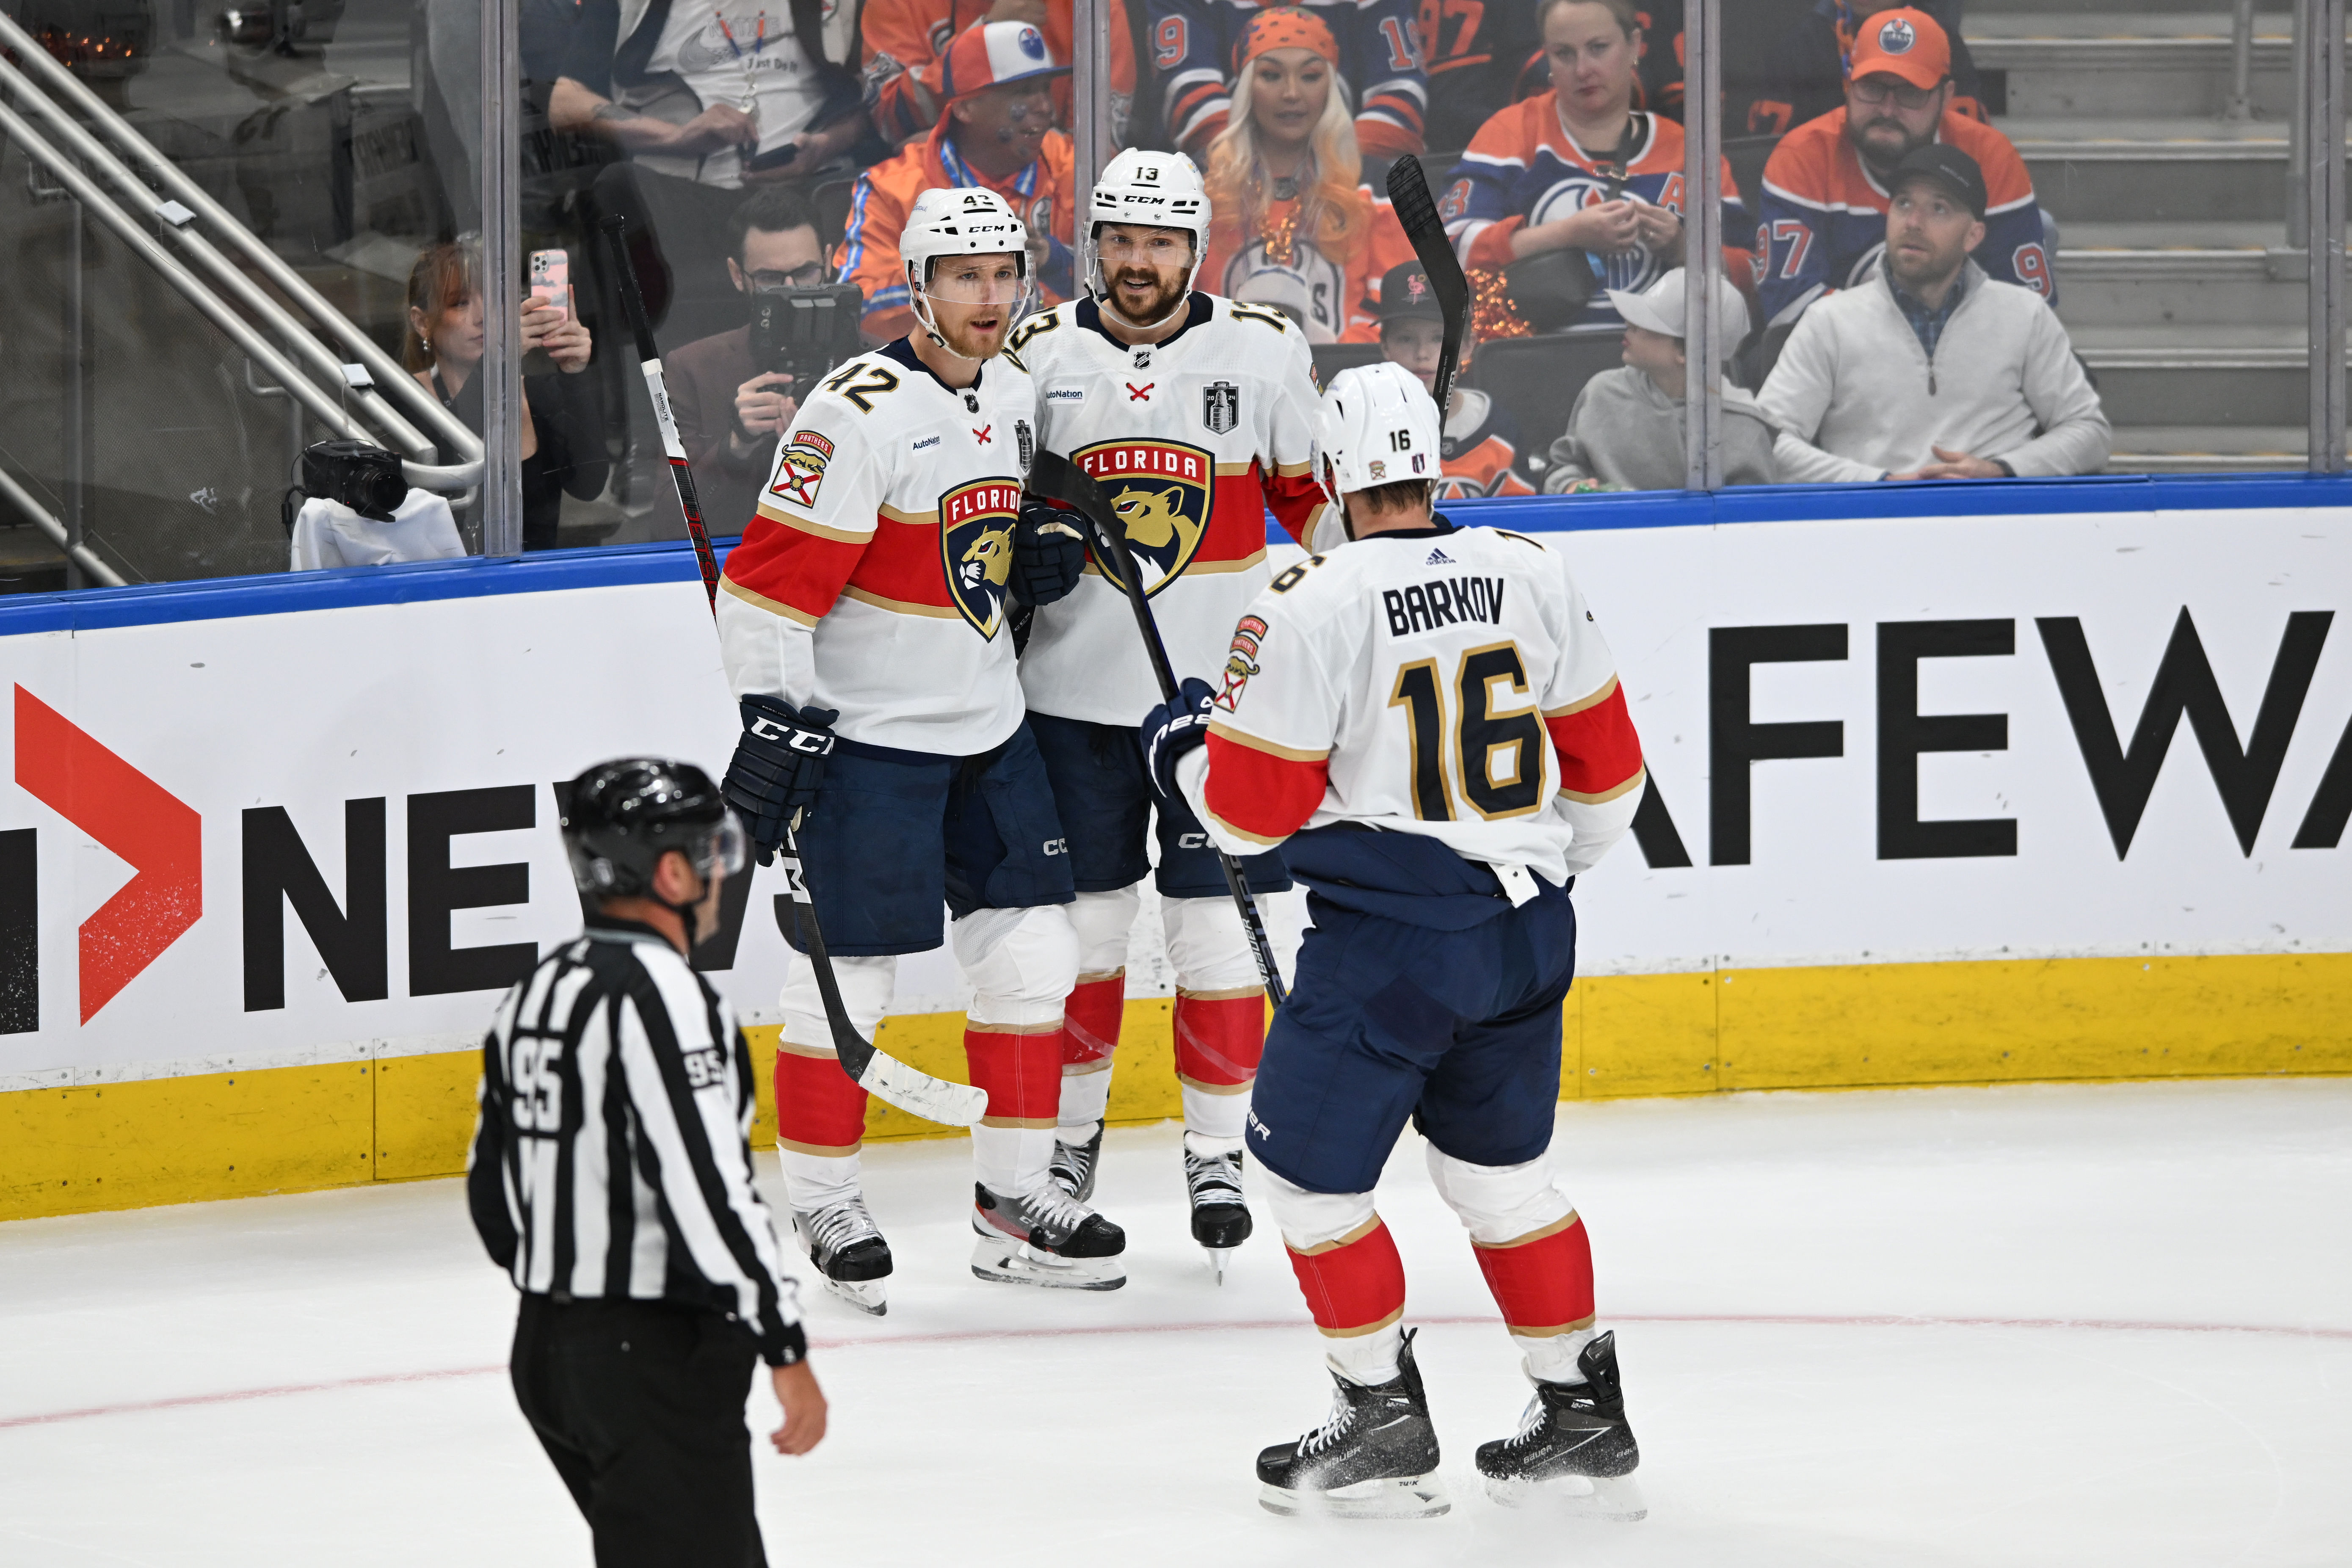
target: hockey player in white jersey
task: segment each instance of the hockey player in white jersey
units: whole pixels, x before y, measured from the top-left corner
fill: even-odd
[[[1408,1116],[1423,1133],[1436,1190],[1458,1215],[1537,1394],[1517,1435],[1481,1446],[1476,1465],[1497,1501],[1562,1499],[1587,1511],[1640,1517],[1630,1477],[1639,1455],[1624,1414],[1612,1335],[1596,1332],[1591,1253],[1581,1222],[1546,1169],[1561,1070],[1561,1005],[1573,973],[1575,920],[1569,887],[1629,828],[1646,773],[1608,649],[1557,556],[1535,540],[1496,529],[1456,529],[1429,509],[1441,449],[1437,409],[1411,373],[1387,363],[1341,373],[1324,399],[1318,451],[1354,543],[1286,570],[1240,620],[1232,675],[1219,690],[1190,683],[1177,712],[1156,709],[1143,727],[1154,784],[1185,798],[1233,853],[1277,847],[1308,890],[1311,919],[1289,998],[1274,1021],[1253,1095],[1248,1140],[1338,1387],[1326,1425],[1259,1456],[1260,1499],[1270,1510],[1413,1518],[1444,1511],[1437,1444],[1403,1316],[1405,1275],[1371,1191]]]
[[[892,996],[898,956],[940,946],[943,900],[952,915],[950,940],[974,992],[964,1041],[973,1084],[988,1093],[987,1118],[975,1130],[974,1274],[987,1279],[1107,1289],[1123,1283],[1123,1235],[1050,1180],[1064,1005],[1078,971],[1068,862],[1042,762],[1027,727],[1007,614],[1008,587],[1035,605],[1069,592],[1085,557],[1078,534],[1020,521],[1021,485],[1034,448],[1036,409],[1030,376],[1003,345],[1028,289],[1026,232],[1003,199],[982,188],[925,192],[900,237],[919,330],[841,366],[799,408],[742,542],[729,557],[717,609],[725,665],[745,723],[725,790],[764,854],[802,813],[796,846],[852,1026],[869,1038]],[[874,1313],[883,1311],[891,1253],[863,1202],[858,1173],[866,1093],[840,1068],[812,966],[798,956],[785,984],[776,1084],[782,1163],[797,1237],[834,1291]]]
[[[1177,154],[1128,150],[1114,158],[1091,193],[1087,216],[1087,296],[1024,322],[1013,341],[1038,385],[1042,443],[1093,476],[1120,511],[1175,670],[1206,677],[1223,665],[1234,618],[1265,584],[1266,511],[1304,544],[1338,526],[1308,469],[1317,395],[1306,336],[1280,312],[1192,290],[1211,216],[1197,172]],[[1067,1005],[1056,1177],[1078,1197],[1090,1195],[1124,1007],[1125,967],[1154,814],[1132,725],[1157,689],[1125,595],[1097,561],[1068,596],[1036,611],[1022,662],[1023,687],[1070,847],[1082,972]],[[1265,991],[1221,869],[1189,807],[1176,802],[1159,809],[1157,887],[1176,989],[1173,1021],[1193,1236],[1219,1260],[1251,1230],[1240,1186],[1243,1120],[1265,1035]],[[1243,866],[1249,886],[1260,894],[1289,886],[1278,858],[1256,852]]]

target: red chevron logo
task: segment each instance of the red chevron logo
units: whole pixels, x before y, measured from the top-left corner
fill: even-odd
[[[191,927],[202,914],[201,819],[198,813],[18,685],[15,689],[15,772],[17,784],[131,866],[135,875],[79,927],[79,1017],[86,1023]]]

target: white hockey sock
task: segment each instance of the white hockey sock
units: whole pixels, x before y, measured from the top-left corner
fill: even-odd
[[[1238,1135],[1231,1137],[1213,1137],[1196,1131],[1189,1131],[1184,1134],[1183,1144],[1187,1152],[1202,1158],[1208,1158],[1234,1153],[1244,1149],[1244,1139]]]
[[[1219,1093],[1188,1084],[1181,1085],[1182,1112],[1189,1137],[1199,1136],[1221,1142],[1238,1142],[1244,1134],[1251,1097],[1245,1086],[1241,1092]]]
[[[778,1153],[790,1206],[796,1212],[814,1212],[839,1202],[860,1195],[860,1154],[854,1152],[845,1156],[824,1156],[781,1147]]]
[[[1069,1146],[1082,1146],[1095,1136],[1105,1114],[1112,1079],[1112,1064],[1107,1060],[1094,1067],[1094,1070],[1079,1072],[1065,1068],[1055,1132],[1060,1142]]]
[[[971,1129],[976,1179],[994,1192],[1012,1196],[1024,1196],[1047,1181],[1056,1134],[1055,1127],[994,1126],[981,1124]]]
[[[1524,1341],[1523,1368],[1532,1380],[1560,1384],[1580,1384],[1587,1381],[1577,1363],[1583,1347],[1596,1338],[1600,1331],[1591,1326],[1538,1340]]]
[[[1393,1322],[1368,1334],[1326,1338],[1327,1360],[1331,1368],[1352,1381],[1369,1386],[1385,1384],[1400,1376],[1400,1359],[1402,1344],[1402,1327]]]

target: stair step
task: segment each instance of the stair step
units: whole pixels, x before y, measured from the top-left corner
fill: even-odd
[[[2149,472],[2296,471],[2306,467],[2306,428],[2294,426],[2220,427],[2177,426],[2116,426],[2107,471],[2114,473]]]

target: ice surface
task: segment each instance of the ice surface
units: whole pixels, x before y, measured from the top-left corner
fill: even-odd
[[[1185,1235],[1176,1131],[1113,1131],[1097,1202],[1130,1233],[1131,1284],[1107,1297],[981,1285],[967,1274],[969,1162],[960,1141],[873,1149],[868,1189],[900,1262],[889,1317],[875,1321],[814,1292],[807,1306],[834,1413],[833,1436],[807,1460],[755,1456],[772,1563],[1033,1564],[1074,1553],[1112,1564],[2345,1564],[2352,1546],[2352,1082],[2321,1079],[1633,1100],[1564,1107],[1553,1158],[1592,1231],[1604,1321],[1617,1327],[1652,1516],[1641,1524],[1551,1521],[1495,1508],[1475,1489],[1471,1450],[1516,1425],[1525,1389],[1455,1221],[1434,1199],[1411,1133],[1390,1167],[1381,1206],[1403,1250],[1454,1511],[1416,1524],[1282,1521],[1255,1504],[1254,1452],[1319,1422],[1328,1396],[1315,1340],[1265,1211],[1220,1290]],[[453,1181],[0,1225],[0,1563],[317,1567],[586,1564],[587,1534],[514,1407],[502,1371],[512,1293],[476,1248]],[[752,1404],[755,1432],[775,1423],[764,1392]]]

